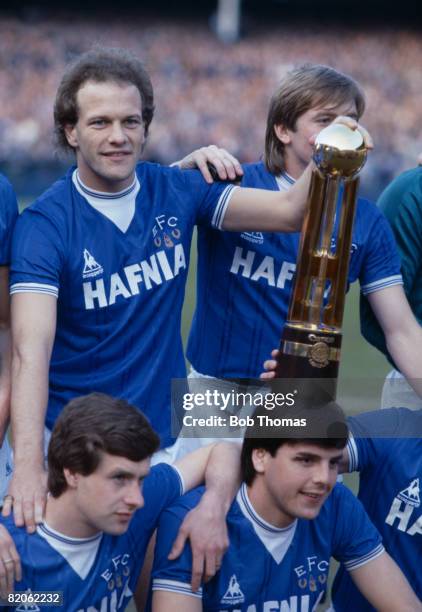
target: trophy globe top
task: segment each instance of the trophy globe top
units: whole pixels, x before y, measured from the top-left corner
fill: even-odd
[[[322,174],[350,178],[357,174],[366,162],[367,151],[364,142],[362,134],[357,130],[353,130],[342,124],[331,124],[320,132],[315,141],[313,157],[315,163]]]

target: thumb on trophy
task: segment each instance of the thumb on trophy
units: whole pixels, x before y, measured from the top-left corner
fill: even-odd
[[[330,130],[335,125],[340,125],[345,126],[350,129],[354,131],[358,131],[362,138],[364,146],[368,150],[372,150],[374,147],[373,139],[367,130],[352,117],[344,116],[338,116],[329,126],[325,128],[318,134],[312,135],[309,141],[311,145],[314,145],[319,138],[322,132],[329,134]],[[324,144],[334,144],[335,143],[325,142],[324,140]]]

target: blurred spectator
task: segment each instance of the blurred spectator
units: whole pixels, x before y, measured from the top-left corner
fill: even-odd
[[[416,32],[384,29],[359,31],[338,27],[328,32],[319,25],[300,28],[281,24],[252,32],[248,37],[231,46],[222,46],[202,22],[181,23],[145,20],[138,15],[120,21],[107,19],[102,22],[74,17],[31,23],[12,18],[0,18],[0,163],[26,161],[47,162],[53,158],[52,117],[53,97],[65,64],[76,54],[89,48],[95,43],[128,47],[144,60],[152,75],[156,94],[156,117],[145,156],[166,163],[199,146],[212,142],[228,149],[244,162],[255,161],[262,151],[266,112],[270,94],[287,68],[305,61],[325,63],[354,76],[367,91],[368,105],[363,122],[375,137],[376,149],[364,173],[364,179],[374,198],[393,176],[415,163],[420,149],[414,127],[422,124],[422,110],[418,100],[422,84],[422,41]]]

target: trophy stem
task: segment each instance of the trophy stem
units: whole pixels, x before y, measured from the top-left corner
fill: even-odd
[[[315,272],[311,282],[308,286],[307,302],[309,306],[309,323],[317,325],[323,317],[324,299],[327,288],[327,278],[329,274],[329,264],[331,253],[331,242],[332,230],[335,220],[336,207],[339,185],[339,177],[327,177],[325,184],[323,207],[324,213],[322,217],[321,222],[319,242],[316,246],[315,255]]]
[[[308,211],[303,226],[297,261],[295,285],[290,303],[288,317],[282,332],[276,375],[280,379],[295,379],[300,382],[301,390],[309,399],[335,399],[342,337],[341,330],[347,285],[358,180],[357,174],[365,162],[366,152],[362,139],[357,144],[356,134],[344,127],[330,126],[318,135],[313,157],[317,167],[313,170],[308,199]],[[339,202],[339,193],[341,184],[344,188]],[[278,387],[276,379],[272,388]]]

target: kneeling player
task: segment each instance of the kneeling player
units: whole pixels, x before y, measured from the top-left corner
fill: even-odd
[[[418,597],[422,600],[421,544],[422,532],[422,503],[420,486],[422,482],[422,410],[415,411],[404,408],[394,408],[365,413],[350,418],[349,423],[352,433],[347,445],[347,455],[342,463],[343,471],[360,471],[359,492],[358,496],[370,518],[381,534],[387,551],[400,567]],[[373,612],[374,608],[361,596],[343,567],[338,572],[333,588],[333,600],[336,612]]]
[[[215,493],[223,493],[220,503],[229,505],[231,498],[228,472],[236,471],[237,449],[230,445],[218,445],[218,451],[214,453],[214,447],[206,447],[181,460],[173,467],[162,463],[150,469],[150,457],[159,448],[159,439],[142,413],[125,401],[95,393],[74,400],[63,410],[54,427],[48,450],[48,485],[50,494],[47,500],[44,521],[33,535],[16,526],[12,517],[1,519],[11,534],[21,559],[22,573],[15,585],[15,591],[59,591],[63,593],[62,608],[69,612],[88,610],[124,610],[134,591],[149,540],[156,527],[160,513],[185,490],[198,485],[206,472],[206,479]],[[18,563],[14,549],[4,538],[2,533],[0,565],[2,573],[14,571]],[[10,550],[9,559],[4,556],[5,550]]]
[[[397,563],[418,597],[422,600],[422,574],[420,570],[422,523],[420,485],[422,481],[422,410],[410,410],[406,408],[393,408],[359,414],[348,419],[351,434],[340,465],[340,472],[360,471],[358,498],[362,503],[369,517],[382,536],[386,550]],[[375,609],[359,593],[345,568],[341,566],[333,586],[333,600],[336,612],[371,612]],[[273,378],[278,350],[272,352],[273,359],[265,362],[264,366],[267,372],[261,376],[268,379]]]
[[[383,548],[379,534],[369,521],[359,501],[342,485],[335,486],[338,468],[347,439],[347,428],[341,420],[335,437],[328,437],[330,424],[340,421],[334,404],[309,414],[310,420],[322,421],[326,436],[299,439],[297,431],[285,432],[286,438],[247,437],[244,442],[241,462],[244,481],[228,514],[230,545],[219,572],[197,592],[192,591],[189,584],[191,561],[190,547],[186,546],[180,558],[173,563],[167,559],[168,550],[185,514],[202,497],[199,489],[180,499],[163,513],[160,522],[153,579],[153,612],[188,612],[234,610],[238,612],[258,612],[294,609],[301,612],[314,610],[324,595],[331,555],[344,563],[357,587],[379,611],[414,612],[422,608],[402,573]]]

